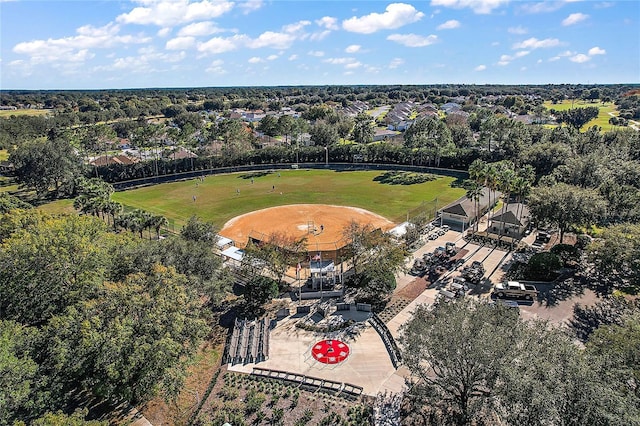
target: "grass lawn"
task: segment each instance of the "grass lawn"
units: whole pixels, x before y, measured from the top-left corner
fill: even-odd
[[[51,113],[51,110],[41,109],[19,109],[17,110],[0,110],[0,118],[7,118],[13,115],[17,116],[26,115],[36,116],[39,115],[46,115]]]
[[[381,183],[373,180],[384,172],[378,171],[341,172],[328,170],[283,170],[278,178],[278,172],[264,174],[260,172],[207,176],[203,182],[193,180],[163,184],[116,193],[111,197],[127,207],[138,208],[157,214],[163,215],[178,226],[185,223],[190,216],[195,215],[220,227],[228,220],[242,214],[265,208],[282,205],[307,203],[314,204],[329,204],[364,208],[393,221],[398,220],[406,215],[407,211],[417,207],[424,201],[431,201],[437,197],[440,208],[466,194],[464,189],[452,187],[455,178],[438,176],[435,180],[414,185],[394,185]]]
[[[548,110],[553,109],[558,111],[562,111],[574,108],[581,108],[591,106],[595,106],[599,108],[599,114],[600,115],[583,126],[582,131],[596,125],[602,128],[602,131],[612,131],[616,127],[609,124],[609,120],[612,116],[608,113],[613,113],[614,117],[618,115],[617,108],[614,103],[607,103],[603,104],[600,102],[595,102],[593,103],[581,100],[572,101],[570,100],[565,100],[560,103],[554,104],[552,102],[548,101],[543,104]],[[554,125],[545,125],[545,127],[551,127],[549,128],[557,127]]]
[[[37,207],[40,210],[47,213],[54,214],[68,214],[75,213],[76,211],[73,206],[73,199],[63,199],[61,200],[57,200],[49,203],[43,204]]]

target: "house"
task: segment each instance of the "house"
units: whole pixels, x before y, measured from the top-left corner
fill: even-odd
[[[117,154],[119,155],[109,156],[105,155],[97,157],[90,161],[89,164],[97,167],[115,164],[131,165],[140,162],[137,158],[132,157],[122,154]]]
[[[400,132],[404,131],[409,127],[412,122],[413,121],[403,121],[405,120],[397,122],[387,125],[387,129],[393,131],[400,131]]]
[[[453,229],[464,231],[470,227],[476,222],[477,218],[482,217],[489,209],[489,190],[485,188],[482,195],[478,201],[479,203],[477,214],[476,209],[475,201],[466,197],[462,198],[440,210],[440,216],[442,224],[448,225]]]
[[[184,147],[179,147],[171,151],[167,151],[162,155],[166,158],[176,160],[196,158],[199,156]]]
[[[15,172],[15,168],[13,164],[7,161],[0,161],[0,174],[5,175],[11,175]]]
[[[376,129],[374,134],[373,139],[374,142],[379,141],[389,140],[394,138],[394,137],[398,135],[398,132],[386,129]]]
[[[447,114],[452,113],[450,112],[461,110],[461,105],[457,103],[453,102],[447,102],[441,106],[441,110],[442,110]]]
[[[521,238],[528,226],[530,221],[530,213],[528,207],[521,203],[511,203],[504,209],[502,209],[493,215],[490,220],[489,232],[514,238]]]
[[[127,139],[121,139],[119,143],[118,142],[118,147],[120,150],[124,150],[131,149],[132,147],[129,140]]]

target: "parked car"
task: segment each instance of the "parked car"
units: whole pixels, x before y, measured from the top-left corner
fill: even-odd
[[[539,294],[535,286],[521,283],[516,281],[509,281],[505,283],[499,283],[494,286],[494,293],[498,298],[511,297],[524,298],[527,300],[531,300]]]

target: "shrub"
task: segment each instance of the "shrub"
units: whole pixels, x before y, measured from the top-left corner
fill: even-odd
[[[560,268],[562,264],[560,257],[556,254],[549,252],[541,252],[543,253],[538,253],[531,257],[528,264],[527,271],[527,278],[533,280],[549,280],[555,277],[554,271]]]
[[[580,252],[578,248],[572,245],[566,244],[557,244],[551,248],[550,252],[559,256],[559,257],[565,266],[573,265],[579,260]]]

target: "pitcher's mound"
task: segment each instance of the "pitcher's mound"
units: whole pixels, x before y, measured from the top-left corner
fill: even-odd
[[[307,237],[307,245],[312,251],[316,243],[325,246],[330,243],[338,244],[342,238],[344,229],[352,220],[362,224],[370,224],[375,228],[379,228],[385,231],[393,228],[395,224],[381,216],[360,208],[318,204],[295,204],[264,209],[245,214],[232,219],[226,223],[220,232],[222,236],[232,239],[238,247],[245,247],[251,232],[267,235],[278,233],[292,236],[298,238]]]

